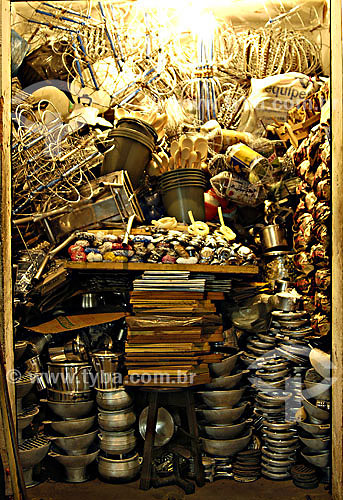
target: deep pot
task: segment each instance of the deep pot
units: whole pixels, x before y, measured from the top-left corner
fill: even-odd
[[[100,443],[100,449],[109,455],[116,455],[125,454],[131,452],[135,448],[136,442],[136,438],[134,434],[134,428],[126,431],[120,432],[109,432],[103,431],[98,435]]]
[[[98,457],[98,470],[100,475],[104,478],[108,480],[121,480],[126,481],[134,479],[140,471],[141,463],[138,453],[129,458],[116,460],[108,458],[101,456]]]
[[[98,414],[98,422],[101,429],[108,432],[116,431],[118,432],[127,430],[134,424],[136,420],[136,416],[134,412],[132,407],[117,411],[107,411],[101,410]]]
[[[47,362],[48,370],[48,383],[51,388],[59,391],[80,392],[89,391],[93,386],[91,374],[92,368],[88,363],[82,362]]]

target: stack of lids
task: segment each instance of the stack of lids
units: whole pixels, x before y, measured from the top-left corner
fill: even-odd
[[[238,453],[235,458],[234,462],[233,467],[234,480],[238,482],[252,482],[256,480],[260,477],[261,473],[261,451],[256,449],[250,449]]]
[[[262,474],[266,477],[275,480],[279,480],[288,479],[290,476],[290,469],[295,463],[295,456],[298,445],[298,438],[296,429],[293,426],[293,422],[274,422],[264,421],[263,433],[264,446],[262,448]]]
[[[305,489],[310,489],[317,488],[319,483],[315,468],[310,466],[300,464],[302,465],[294,465],[291,469],[291,475],[294,483],[297,487]]]

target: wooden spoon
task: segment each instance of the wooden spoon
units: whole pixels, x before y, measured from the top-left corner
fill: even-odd
[[[195,151],[191,151],[190,154],[188,161],[188,168],[195,168],[196,164],[198,160],[197,152]]]
[[[181,160],[181,151],[182,150],[178,149],[175,154],[174,156],[175,164],[174,163],[174,168],[179,168]]]
[[[190,155],[190,149],[188,148],[183,148],[181,151],[181,158],[180,160],[181,164],[181,168],[185,168],[186,166],[187,160],[189,159]]]
[[[171,156],[175,158],[175,155],[177,151],[179,146],[178,147],[178,143],[177,141],[173,141],[171,144],[170,149]]]
[[[169,159],[168,169],[170,170],[174,170],[175,162],[175,160],[173,156],[172,155]]]
[[[197,138],[194,144],[194,149],[195,151],[199,151],[201,154],[201,159],[204,160],[207,158],[208,148],[208,143],[206,139],[204,138]]]
[[[191,151],[189,152],[193,151],[194,147],[194,144],[192,139],[188,137],[185,137],[182,141],[181,145],[182,149],[188,148]]]

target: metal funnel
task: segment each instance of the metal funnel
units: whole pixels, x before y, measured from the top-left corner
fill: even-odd
[[[38,483],[33,480],[32,474],[33,472],[33,467],[42,461],[48,453],[50,445],[50,441],[43,435],[39,435],[34,438],[24,440],[22,444],[19,445],[19,455],[21,463],[23,470],[25,483],[26,487],[30,487],[34,486]]]
[[[99,450],[98,450],[90,454],[78,456],[74,456],[62,455],[52,452],[48,455],[55,459],[64,466],[66,474],[66,482],[79,483],[87,481],[88,479],[86,472],[86,469],[89,464],[93,462],[99,453]]]
[[[56,432],[64,436],[78,436],[87,432],[93,425],[95,421],[96,417],[95,415],[89,417],[81,419],[76,419],[60,421],[47,421],[43,423],[50,424],[52,429]]]
[[[50,438],[53,440],[53,444],[65,452],[68,456],[77,456],[86,455],[89,448],[96,438],[98,431],[98,429],[89,433],[81,435],[74,436],[60,437],[56,437]]]

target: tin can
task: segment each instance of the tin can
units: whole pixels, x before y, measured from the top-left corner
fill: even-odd
[[[263,156],[252,149],[248,146],[242,143],[238,143],[228,148],[226,153],[227,161],[236,173],[240,174],[248,172],[249,174],[249,182],[256,183],[262,180],[267,176],[270,169],[270,165],[267,159]]]

